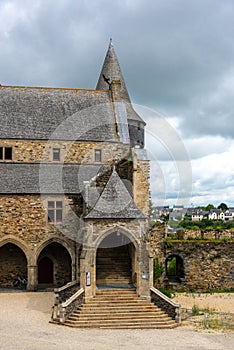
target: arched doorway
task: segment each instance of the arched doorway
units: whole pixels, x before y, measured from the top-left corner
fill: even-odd
[[[49,257],[45,256],[39,261],[38,266],[38,283],[41,284],[53,284],[54,282],[54,266],[53,262]]]
[[[96,283],[99,288],[105,287],[118,288],[129,287],[133,286],[134,282],[135,268],[135,248],[133,244],[128,237],[119,231],[115,231],[103,239],[99,246],[97,250],[96,257]]]
[[[38,258],[38,287],[41,288],[50,286],[51,287],[60,287],[71,281],[72,277],[71,264],[71,258],[69,253],[66,248],[62,245],[58,243],[50,243],[42,250]]]
[[[0,248],[0,287],[12,287],[15,285],[19,278],[27,280],[27,259],[23,251],[16,245],[11,243],[7,243]],[[26,287],[26,285],[22,285],[22,287]],[[21,287],[19,284],[18,287]]]
[[[181,283],[185,276],[184,269],[184,265],[183,260],[180,256],[176,255],[171,255],[167,257],[166,262],[166,275],[168,279],[169,282]]]

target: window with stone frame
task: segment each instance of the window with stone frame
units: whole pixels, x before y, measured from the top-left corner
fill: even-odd
[[[48,201],[48,222],[51,223],[61,223],[63,218],[63,202],[61,201]]]
[[[94,152],[94,158],[95,162],[101,162],[102,160],[102,153],[101,149],[95,149]]]
[[[0,147],[0,160],[12,160],[12,147]]]
[[[53,161],[60,161],[60,148],[53,148]]]

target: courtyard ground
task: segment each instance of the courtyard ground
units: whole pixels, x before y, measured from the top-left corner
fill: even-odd
[[[210,293],[212,294],[206,293],[176,293],[175,298],[174,296],[173,301],[178,302],[184,308],[192,309],[194,305],[198,306],[200,310],[201,309],[220,312],[227,312],[234,313],[234,293]]]
[[[196,350],[231,350],[234,346],[234,332],[211,332],[197,331],[183,326],[170,330],[112,330],[86,329],[74,329],[66,327],[54,325],[49,323],[53,301],[53,293],[18,293],[0,293],[0,350],[11,350],[19,349],[26,350],[65,350],[69,349],[88,350],[118,350],[122,349],[135,350],[141,349],[148,350],[160,349],[167,350]],[[230,300],[233,308],[233,299]],[[224,297],[221,304],[225,299]]]

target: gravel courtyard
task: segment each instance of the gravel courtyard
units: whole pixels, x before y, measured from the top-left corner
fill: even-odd
[[[171,330],[110,330],[88,329],[73,329],[66,327],[49,324],[51,309],[53,302],[53,293],[0,293],[0,350],[12,350],[16,349],[25,350],[61,350],[71,349],[88,350],[109,350],[113,349],[144,350],[152,349],[175,350],[188,350],[192,349],[201,350],[228,350],[234,348],[234,333],[214,333],[196,332],[187,328],[181,327]]]

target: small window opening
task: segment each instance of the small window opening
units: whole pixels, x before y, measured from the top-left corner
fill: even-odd
[[[58,148],[53,148],[53,161],[60,161],[60,149]]]
[[[0,147],[0,160],[12,160],[12,147]]]
[[[96,149],[95,152],[95,162],[101,162],[102,154],[100,149]]]

